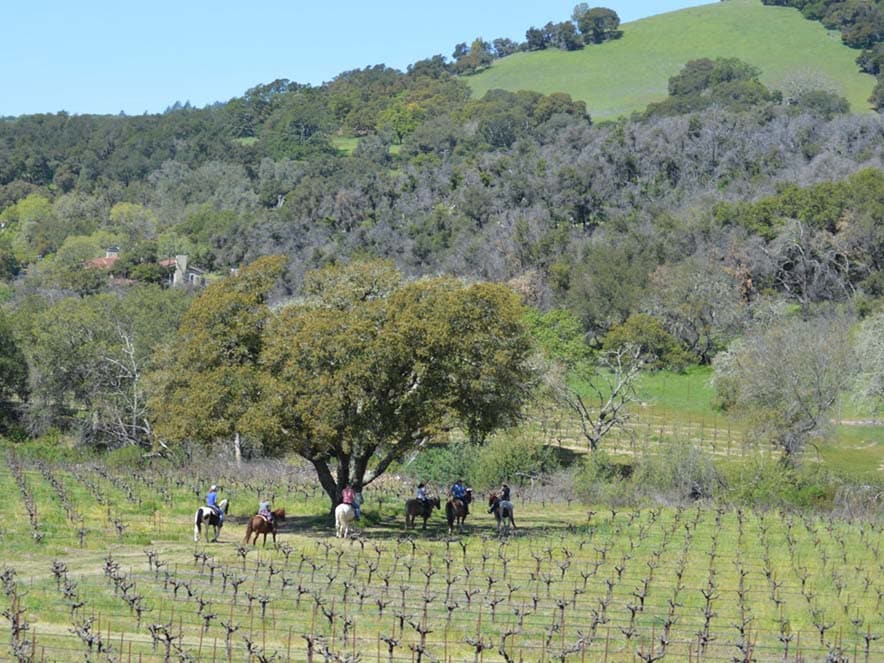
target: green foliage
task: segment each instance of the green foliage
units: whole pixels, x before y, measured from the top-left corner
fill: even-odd
[[[605,41],[622,37],[622,31],[618,30],[620,23],[619,17],[615,11],[602,7],[595,7],[579,13],[575,18],[581,34],[586,44],[599,44]]]
[[[829,91],[823,90],[808,90],[798,95],[793,104],[800,110],[809,112],[826,119],[830,119],[835,116],[845,114],[850,111],[850,106],[848,101],[844,97]]]
[[[528,343],[517,319],[521,313],[512,294],[496,285],[465,286],[447,278],[409,284],[391,292],[384,292],[392,283],[388,266],[356,263],[347,268],[333,268],[312,274],[305,285],[319,305],[286,307],[272,321],[264,357],[267,383],[262,391],[278,395],[273,401],[259,403],[250,420],[266,441],[275,447],[292,449],[314,463],[329,495],[349,480],[361,484],[369,466],[376,477],[450,417],[458,418],[476,442],[514,417],[526,397]],[[338,460],[337,480],[333,480],[325,463],[328,456]]]
[[[832,477],[812,467],[798,469],[777,460],[760,456],[738,465],[723,465],[722,470],[722,477],[725,487],[723,496],[730,502],[768,508],[787,507],[809,509],[824,508],[831,505],[837,489],[837,484]]]
[[[282,272],[285,262],[282,257],[272,256],[260,259],[242,269],[236,274],[209,285],[193,302],[181,321],[174,342],[163,357],[157,371],[151,376],[152,389],[150,404],[156,433],[161,439],[210,443],[220,439],[231,439],[240,429],[239,421],[257,394],[257,363],[264,344],[263,330],[270,314],[267,299]]]
[[[27,384],[28,372],[27,365],[20,341],[15,332],[13,324],[9,317],[4,311],[0,311],[0,432],[7,433],[20,416],[20,409],[27,399]]]
[[[624,345],[630,344],[639,346],[648,368],[654,370],[666,368],[671,370],[680,371],[693,362],[693,357],[684,349],[676,338],[665,329],[660,321],[647,314],[638,313],[632,315],[621,324],[613,327],[602,339],[602,350],[613,350]]]
[[[103,461],[109,468],[116,469],[123,469],[127,471],[135,471],[143,468],[147,465],[144,453],[144,448],[137,446],[125,446],[109,451],[103,455]]]
[[[403,464],[401,468],[417,482],[423,481],[441,491],[446,490],[457,478],[461,478],[468,482],[472,482],[471,473],[479,447],[472,444],[467,440],[455,440],[445,444],[433,444],[420,449],[409,462]]]
[[[689,440],[677,438],[670,438],[663,443],[659,449],[641,454],[636,460],[630,481],[637,495],[663,501],[683,502],[700,499],[709,499],[717,495],[719,487],[719,477],[711,456]]]
[[[736,58],[719,58],[715,60],[703,59],[689,61],[678,74],[669,79],[669,100],[649,105],[645,115],[672,115],[695,111],[714,105],[736,111],[746,111],[767,103],[781,101],[781,95],[770,91],[758,80],[761,70]]]
[[[736,224],[769,238],[775,237],[786,219],[799,220],[813,228],[824,229],[833,233],[843,229],[841,222],[846,214],[861,216],[878,214],[881,210],[882,193],[884,189],[884,173],[880,169],[868,168],[857,172],[841,182],[824,182],[805,187],[792,183],[782,185],[778,194],[754,202],[732,204],[720,203],[713,209],[717,222],[724,224]]]
[[[535,436],[521,429],[510,429],[494,433],[486,444],[477,449],[477,453],[471,456],[466,475],[473,486],[480,488],[494,488],[505,482],[512,484],[524,484],[528,482],[529,477],[538,478],[557,469],[556,457],[552,449],[539,444]]]
[[[632,465],[616,461],[603,450],[599,449],[584,457],[583,462],[574,479],[575,490],[578,496],[586,504],[602,504],[619,505],[631,502],[632,498],[628,480],[632,472]]]
[[[31,394],[28,405],[28,416],[32,430],[39,433],[51,427],[74,434],[82,441],[102,446],[133,444],[149,445],[149,426],[145,410],[146,394],[145,373],[151,368],[155,349],[173,333],[186,303],[185,295],[180,291],[147,286],[128,290],[121,294],[103,294],[80,298],[65,298],[35,314],[27,331],[28,360]]]
[[[545,354],[550,358],[570,368],[574,368],[591,360],[591,351],[584,339],[584,332],[579,320],[569,311],[562,309],[554,309],[544,313],[532,308],[526,311],[526,323],[534,340]]]

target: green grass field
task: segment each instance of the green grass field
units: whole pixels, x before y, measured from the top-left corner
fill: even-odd
[[[854,112],[869,111],[868,100],[875,82],[872,76],[859,73],[855,60],[859,52],[842,45],[838,34],[827,30],[819,23],[805,20],[795,9],[763,6],[759,0],[729,0],[660,15],[622,25],[622,39],[570,53],[553,49],[541,52],[521,53],[496,61],[490,69],[466,79],[478,98],[491,89],[500,88],[514,91],[528,89],[545,93],[566,92],[586,103],[591,116],[595,121],[612,119],[645,109],[649,103],[666,98],[668,80],[689,60],[698,58],[736,57],[756,66],[762,71],[761,82],[773,89],[788,89],[797,82],[809,82],[818,87],[836,92],[848,99]]]

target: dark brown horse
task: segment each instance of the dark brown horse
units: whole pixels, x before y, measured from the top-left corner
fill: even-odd
[[[426,529],[426,524],[428,519],[431,515],[434,508],[440,508],[440,501],[437,496],[426,501],[415,499],[408,499],[405,504],[405,522],[406,528],[414,528],[415,518],[420,515],[423,519],[423,529]]]
[[[448,524],[448,533],[452,534],[455,524],[461,533],[465,519],[468,514],[468,505],[470,501],[470,493],[468,492],[465,500],[450,498],[446,503],[446,516]]]
[[[497,521],[498,533],[508,532],[510,526],[514,529],[516,528],[513,515],[513,503],[507,500],[501,500],[497,494],[491,494],[489,497],[489,510],[495,517]]]
[[[275,545],[278,522],[279,523],[285,520],[285,508],[279,508],[272,511],[272,521],[268,521],[264,516],[256,514],[249,519],[247,526],[246,534],[243,543],[245,544],[249,542],[249,538],[253,536],[251,545],[255,545],[259,535],[263,534],[263,545],[266,545],[266,538],[268,533],[272,535],[272,540]]]

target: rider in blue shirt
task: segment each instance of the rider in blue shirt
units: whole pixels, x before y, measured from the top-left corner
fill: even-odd
[[[450,494],[453,499],[459,500],[463,503],[467,513],[469,512],[469,500],[467,496],[467,490],[463,483],[463,479],[458,479],[450,490]]]
[[[212,485],[209,492],[206,497],[206,505],[213,509],[218,516],[220,521],[224,521],[223,520],[224,515],[222,510],[218,507],[217,500],[217,485]]]

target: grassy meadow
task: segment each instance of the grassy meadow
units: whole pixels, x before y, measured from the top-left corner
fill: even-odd
[[[597,121],[613,119],[646,109],[648,104],[666,99],[668,81],[687,61],[698,58],[736,57],[758,67],[762,71],[761,80],[768,88],[788,91],[801,83],[839,93],[849,101],[854,112],[869,111],[868,100],[875,82],[873,77],[859,72],[855,60],[860,52],[843,46],[837,33],[828,31],[820,23],[805,20],[796,9],[763,6],[759,0],[728,0],[663,14],[622,25],[621,39],[571,52],[555,50],[516,54],[495,62],[489,69],[467,79],[476,98],[491,89],[534,90],[542,93],[565,92],[585,102],[592,118]]]

